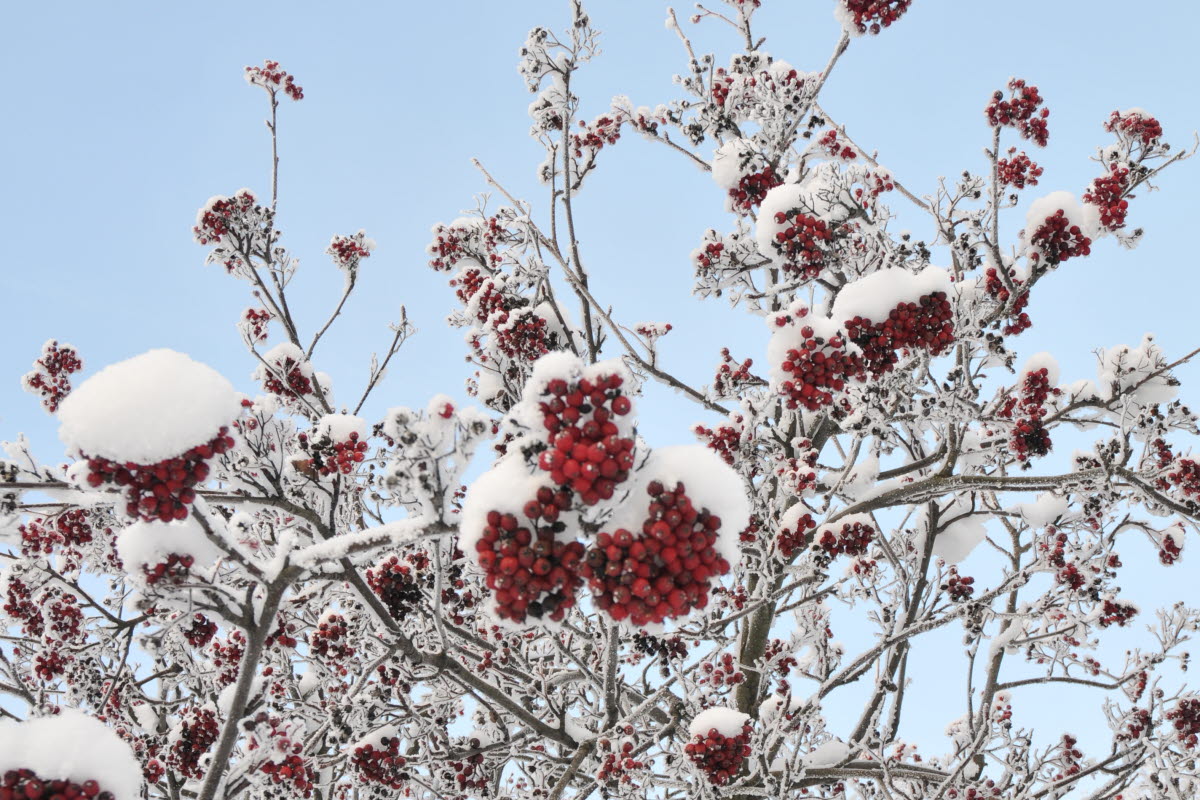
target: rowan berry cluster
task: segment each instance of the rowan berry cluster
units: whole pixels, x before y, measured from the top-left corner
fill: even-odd
[[[1009,441],[1009,446],[1019,462],[1028,468],[1030,456],[1044,456],[1051,450],[1052,443],[1049,431],[1045,426],[1044,419],[1047,413],[1046,402],[1051,397],[1060,395],[1062,390],[1050,385],[1048,368],[1042,367],[1026,373],[1022,379],[1019,397],[1009,397],[1000,412],[1000,416],[1011,419],[1017,417],[1012,436]]]
[[[383,736],[377,744],[368,743],[355,747],[350,762],[362,783],[394,790],[402,790],[410,777],[405,757],[399,754],[401,739],[397,736]]]
[[[306,433],[300,433],[297,438],[302,449],[312,457],[313,467],[322,477],[336,474],[349,475],[364,460],[369,447],[368,442],[360,436],[359,431],[350,431],[344,440],[334,440],[327,434],[323,434],[313,442]]]
[[[41,355],[33,364],[33,369],[22,377],[22,386],[27,392],[40,394],[43,406],[51,413],[55,413],[60,403],[72,389],[69,376],[82,369],[83,364],[77,352],[72,346],[52,340],[44,344]]]
[[[737,185],[729,190],[729,197],[735,210],[750,211],[760,205],[768,192],[777,186],[782,185],[783,179],[772,167],[766,167],[762,171],[747,174],[740,179]]]
[[[362,259],[369,257],[375,245],[373,240],[367,238],[364,230],[360,230],[354,234],[348,236],[340,235],[333,236],[325,253],[331,257],[338,268],[351,273],[356,271]]]
[[[70,509],[55,517],[52,524],[42,518],[36,518],[25,524],[18,526],[22,544],[22,554],[28,557],[38,555],[51,555],[58,547],[77,548],[93,541],[93,529],[89,521],[86,509]]]
[[[80,783],[68,780],[43,778],[28,769],[7,770],[0,781],[0,800],[115,800],[115,796],[110,792],[102,789],[96,780],[86,780]]]
[[[826,338],[817,334],[813,327],[805,325],[800,328],[801,343],[788,351],[779,369],[791,377],[782,381],[779,387],[788,408],[802,407],[811,411],[833,404],[833,393],[842,392],[848,379],[864,380],[865,374],[863,362],[858,354],[850,351],[845,338],[839,333]]]
[[[486,790],[489,784],[489,779],[483,767],[485,759],[483,753],[474,753],[461,760],[448,762],[448,766],[454,770],[453,779],[458,787],[459,791],[469,792]],[[480,746],[479,739],[472,738],[466,741],[469,748],[476,749]]]
[[[313,394],[312,368],[299,349],[293,346],[278,346],[263,357],[265,362],[256,373],[256,377],[263,381],[264,391],[289,400],[297,400],[301,397]]]
[[[1037,186],[1039,177],[1045,172],[1036,162],[1032,161],[1024,151],[1019,152],[1013,147],[1008,150],[1008,157],[999,159],[997,163],[997,176],[1001,186],[1011,186],[1016,189],[1023,189],[1027,186]]]
[[[1130,139],[1139,140],[1144,147],[1148,147],[1158,142],[1163,134],[1163,129],[1157,119],[1138,111],[1131,111],[1123,113],[1119,111],[1113,111],[1109,119],[1105,124],[1105,130]]]
[[[1049,115],[1049,108],[1039,108],[1043,101],[1036,86],[1028,86],[1023,79],[1012,78],[1007,85],[1012,97],[1006,100],[1003,91],[997,90],[985,110],[989,124],[993,127],[1007,126],[1015,128],[1023,138],[1032,140],[1041,147],[1046,146],[1048,139],[1048,129],[1046,120]]]
[[[974,578],[969,576],[959,576],[956,566],[951,566],[948,571],[946,580],[941,586],[941,590],[946,592],[952,602],[963,602],[970,599],[974,592]]]
[[[646,489],[650,499],[647,515],[638,535],[624,529],[598,533],[594,544],[588,551],[579,573],[588,580],[597,606],[618,621],[628,618],[633,625],[639,627],[686,615],[707,605],[711,578],[729,573],[730,563],[715,549],[721,520],[704,508],[696,509],[682,482],[669,489],[658,481],[651,481]]]
[[[716,662],[710,661],[701,662],[698,683],[703,684],[708,684],[714,687],[734,686],[745,681],[745,674],[736,665],[733,654],[724,652]]]
[[[1113,624],[1123,627],[1138,613],[1138,609],[1131,605],[1117,602],[1110,599],[1104,599],[1101,614],[1097,623],[1102,627],[1108,627]]]
[[[161,561],[152,565],[148,564],[142,565],[144,579],[147,585],[154,586],[159,584],[172,585],[177,585],[187,580],[194,562],[193,556],[186,554],[169,553]]]
[[[741,445],[742,437],[742,430],[731,425],[719,425],[711,429],[697,423],[693,428],[693,432],[713,450],[730,466],[734,466]]]
[[[633,465],[634,439],[622,435],[617,420],[628,415],[632,409],[632,403],[622,390],[624,379],[619,375],[598,375],[595,379],[581,378],[574,386],[561,378],[548,381],[539,409],[543,416],[543,426],[550,438],[550,446],[539,454],[538,466],[549,475],[554,484],[577,493],[584,504],[589,506],[612,497],[615,487],[626,480]]]
[[[432,268],[438,271],[450,271],[463,261],[469,261],[488,269],[495,269],[503,261],[497,247],[505,239],[506,233],[498,217],[492,216],[486,220],[478,219],[460,220],[450,225],[436,225],[433,230],[434,240],[426,249],[433,257],[429,263]]]
[[[227,427],[222,426],[217,435],[207,442],[190,449],[178,457],[164,460],[154,464],[120,463],[104,458],[90,458],[85,455],[88,470],[87,483],[94,488],[110,483],[127,488],[126,513],[131,517],[139,517],[143,520],[167,522],[186,518],[189,512],[187,506],[194,502],[196,495],[194,487],[204,483],[210,473],[209,460],[230,450],[235,445]]]
[[[813,547],[822,552],[824,557],[830,560],[844,554],[854,557],[865,554],[876,533],[874,526],[862,521],[855,520],[842,523],[840,528],[825,528],[814,542]]]
[[[1110,231],[1118,230],[1124,227],[1128,206],[1126,194],[1129,184],[1129,169],[1115,163],[1109,165],[1109,174],[1094,179],[1090,187],[1082,196],[1082,201],[1096,206],[1099,210],[1100,223],[1103,228]]]
[[[201,761],[218,739],[220,729],[215,710],[208,707],[194,707],[185,712],[177,736],[171,746],[167,759],[169,766],[187,778],[199,779],[203,777],[204,771],[201,767]]]
[[[601,765],[596,775],[596,780],[601,783],[611,785],[619,784],[632,785],[637,770],[645,770],[648,765],[634,757],[635,746],[633,740],[628,738],[618,742],[603,737],[597,743],[599,753],[602,757]],[[630,724],[618,729],[628,737],[633,735],[634,729]]]
[[[354,648],[349,642],[349,627],[343,614],[329,613],[321,618],[315,630],[310,633],[309,644],[311,651],[320,658],[327,661],[343,661],[353,656],[355,652]]]
[[[1174,564],[1182,555],[1182,541],[1183,543],[1182,530],[1179,535],[1175,535],[1168,532],[1163,535],[1160,542],[1159,557],[1161,563],[1168,566]]]
[[[809,536],[808,532],[817,526],[810,514],[806,513],[797,518],[795,522],[779,531],[776,542],[779,551],[785,559],[791,559],[794,554],[808,547]]]
[[[591,151],[593,156],[606,145],[613,145],[619,140],[621,127],[626,121],[623,115],[617,114],[600,116],[590,124],[581,120],[579,122],[582,133],[572,134],[572,147],[577,158],[583,156],[584,149]]]
[[[843,161],[852,161],[858,157],[857,149],[848,144],[838,140],[838,130],[830,129],[817,140],[817,147],[829,157]]]
[[[268,337],[268,326],[273,316],[266,308],[248,308],[243,312],[242,325],[248,339],[253,342],[265,342]]]
[[[204,647],[212,640],[218,629],[216,624],[200,613],[194,613],[191,624],[186,628],[182,629],[183,637],[194,647]]]
[[[788,226],[775,233],[773,247],[784,261],[784,269],[808,278],[818,277],[825,262],[826,252],[833,239],[833,232],[825,221],[805,213],[800,209],[793,208],[786,211],[775,212],[774,223]]]
[[[422,594],[413,565],[402,563],[397,555],[391,555],[378,565],[367,571],[367,583],[385,605],[392,618],[399,621],[405,619],[421,601]]]
[[[698,734],[685,747],[685,752],[696,765],[707,774],[710,782],[714,785],[724,785],[737,775],[745,758],[749,756],[751,751],[749,744],[752,730],[748,722],[743,725],[741,732],[733,736],[726,736],[713,727],[705,735]]]
[[[851,13],[856,30],[861,34],[869,32],[874,35],[879,34],[883,28],[888,27],[902,16],[910,7],[912,0],[842,0],[846,9]]]
[[[1002,333],[1006,335],[1016,335],[1032,327],[1032,321],[1024,310],[1027,306],[1029,301],[1029,292],[1019,292],[1005,323],[1002,328]],[[984,291],[991,297],[1003,304],[1008,302],[1011,295],[1009,290],[995,268],[987,268],[985,275]],[[1009,268],[1008,273],[1014,287],[1019,289],[1023,282],[1015,277],[1015,269]]]
[[[953,309],[945,292],[938,291],[921,297],[915,302],[900,303],[890,312],[886,320],[879,322],[860,316],[844,321],[847,338],[861,349],[863,365],[875,379],[892,370],[898,361],[898,351],[924,350],[935,356],[945,351],[954,341]]]
[[[281,88],[294,102],[303,99],[303,89],[294,82],[294,77],[281,69],[277,61],[265,60],[262,67],[250,66],[245,67],[245,76],[248,83],[265,89],[273,98],[276,92]]]
[[[1067,217],[1063,209],[1058,209],[1036,228],[1029,237],[1029,242],[1036,249],[1030,254],[1030,259],[1046,266],[1053,267],[1073,257],[1089,255],[1092,241],[1082,230],[1080,226]]]
[[[1189,749],[1195,749],[1200,740],[1200,700],[1193,698],[1186,698],[1179,701],[1177,705],[1165,714],[1165,718],[1170,721],[1176,733],[1182,744]]]

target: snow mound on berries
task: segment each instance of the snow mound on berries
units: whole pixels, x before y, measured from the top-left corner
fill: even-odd
[[[630,490],[630,500],[619,506],[610,523],[611,528],[641,531],[646,515],[646,488],[652,481],[660,481],[668,490],[681,483],[696,510],[705,509],[722,520],[715,543],[716,551],[734,567],[740,560],[739,536],[749,523],[751,509],[742,480],[738,473],[710,448],[698,444],[654,448],[636,473],[636,483]]]
[[[318,439],[326,437],[335,442],[342,442],[349,441],[351,434],[357,433],[359,439],[365,439],[367,431],[367,422],[361,417],[345,414],[330,414],[322,417],[314,427],[314,436]]]
[[[190,516],[181,522],[137,522],[124,529],[118,536],[116,544],[118,555],[127,570],[135,572],[143,565],[154,565],[165,561],[170,554],[193,556],[195,567],[201,568],[210,566],[222,556],[221,550],[209,540],[199,522],[194,517]]]
[[[711,729],[716,729],[719,734],[726,737],[733,737],[742,734],[742,729],[746,722],[750,719],[749,715],[732,709],[724,708],[710,708],[695,716],[688,727],[689,735],[693,737],[705,737]]]
[[[782,371],[782,365],[787,359],[787,351],[802,348],[805,340],[801,332],[804,327],[812,328],[814,337],[823,339],[827,342],[834,336],[845,338],[845,329],[836,321],[810,313],[806,304],[801,301],[796,301],[785,314],[791,321],[782,325],[776,321],[779,315],[768,317],[767,321],[771,336],[768,341],[767,356],[770,369],[769,378],[772,388],[776,390],[781,382],[794,379],[793,374]],[[849,352],[860,351],[853,343],[845,342],[843,349]]]
[[[1055,191],[1032,202],[1026,214],[1026,238],[1045,223],[1046,219],[1062,210],[1070,225],[1078,225],[1082,234],[1094,240],[1101,231],[1098,207],[1091,204],[1080,204],[1071,192],[1063,191]]]
[[[1029,357],[1019,373],[1021,377],[1035,373],[1044,367],[1047,371],[1047,380],[1052,387],[1057,385],[1060,373],[1058,362],[1053,355],[1047,352],[1039,352]]]
[[[877,323],[886,320],[890,312],[900,303],[915,302],[921,297],[940,291],[949,294],[952,285],[949,272],[944,269],[930,266],[916,274],[900,268],[878,271],[850,283],[839,291],[832,308],[832,318],[844,322],[857,317],[863,317]]]
[[[616,375],[622,377],[622,387],[626,394],[632,394],[632,376],[622,359],[610,359],[585,366],[581,359],[570,352],[556,351],[542,356],[535,362],[531,375],[524,387],[521,401],[515,405],[509,413],[509,420],[539,436],[545,435],[544,416],[540,408],[549,383],[557,378],[573,385],[582,379],[592,380],[601,376]],[[613,420],[621,429],[623,435],[634,426],[634,415],[631,413]]]
[[[89,780],[96,780],[103,791],[112,792],[116,800],[135,800],[141,796],[141,770],[130,749],[118,736],[99,721],[73,709],[63,709],[58,715],[19,722],[8,720],[0,721],[0,775],[9,770],[29,769],[43,779],[66,780],[81,784]]]
[[[460,517],[459,535],[460,549],[469,554],[475,554],[475,547],[487,525],[488,512],[496,511],[502,514],[511,514],[522,520],[526,519],[523,510],[525,503],[536,495],[538,489],[550,483],[548,474],[525,465],[518,451],[501,459],[490,469],[472,483],[465,498]]]
[[[181,455],[191,448],[208,441],[237,417],[240,411],[240,397],[230,382],[213,369],[181,353],[167,349],[155,349],[105,368],[85,381],[63,401],[58,414],[60,422],[59,437],[69,448],[92,457],[106,458],[114,461],[152,464]]]

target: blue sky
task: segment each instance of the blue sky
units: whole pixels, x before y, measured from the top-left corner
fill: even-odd
[[[10,3],[0,6],[0,98],[7,113],[0,134],[0,234],[9,247],[0,264],[0,297],[7,299],[0,377],[0,439],[27,432],[44,458],[61,458],[53,422],[17,383],[48,337],[76,344],[90,371],[154,347],[173,347],[219,369],[247,392],[254,364],[240,345],[234,322],[249,302],[245,285],[202,263],[206,251],[190,240],[195,211],[211,196],[241,188],[269,192],[269,139],[264,127],[265,95],[242,81],[242,66],[277,58],[305,89],[305,100],[282,107],[280,228],[301,265],[292,305],[310,332],[336,300],[342,277],[322,254],[331,235],[365,228],[380,246],[364,266],[361,293],[329,338],[317,366],[331,374],[343,400],[357,395],[371,352],[386,347],[388,324],[403,303],[420,332],[399,356],[370,414],[394,405],[422,405],[435,392],[463,396],[462,334],[441,323],[454,297],[423,255],[432,223],[454,219],[486,187],[468,160],[476,155],[518,195],[540,203],[545,195],[533,178],[541,149],[527,136],[529,95],[515,70],[517,48],[533,25],[560,26],[568,16],[566,0],[444,0],[436,3],[206,3]],[[855,40],[823,94],[824,107],[918,195],[934,191],[937,176],[983,169],[988,132],[981,112],[991,92],[1016,75],[1038,85],[1052,112],[1050,146],[1033,155],[1047,171],[1029,197],[1058,189],[1080,192],[1097,170],[1087,157],[1107,139],[1100,126],[1113,109],[1142,105],[1157,116],[1176,146],[1188,146],[1200,120],[1194,77],[1199,74],[1200,3],[1175,3],[1157,12],[1116,0],[916,0],[911,13],[881,36]],[[668,320],[677,328],[662,344],[664,362],[697,384],[709,381],[721,346],[762,362],[766,342],[759,322],[718,302],[691,301],[689,254],[706,228],[731,224],[712,180],[664,149],[628,135],[604,153],[580,200],[581,238],[597,297],[612,302],[621,321]],[[1045,281],[1029,309],[1036,326],[1020,338],[1022,355],[1050,349],[1062,362],[1064,382],[1094,375],[1094,349],[1156,335],[1169,356],[1195,347],[1197,162],[1188,162],[1162,177],[1162,190],[1135,199],[1130,220],[1148,231],[1137,251],[1122,251],[1110,238]],[[588,6],[606,52],[579,79],[585,118],[602,112],[616,93],[650,106],[674,97],[671,76],[686,65],[676,39],[663,25],[667,4],[652,0],[595,0]],[[801,69],[820,70],[837,36],[832,0],[766,0],[757,22],[769,52]],[[689,424],[707,419],[682,399],[652,388],[640,411],[645,436],[656,445],[690,442]],[[737,41],[708,22],[696,32],[697,47],[726,56]],[[1187,574],[1180,567],[1169,582],[1146,587],[1147,604],[1180,591]],[[1197,405],[1200,370],[1191,367],[1183,394]],[[903,213],[901,225],[928,236],[922,220]],[[1011,235],[1021,224],[1021,208],[1006,220]]]

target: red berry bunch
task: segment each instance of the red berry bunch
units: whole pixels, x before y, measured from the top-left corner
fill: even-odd
[[[22,379],[23,388],[30,393],[41,394],[43,406],[51,413],[56,412],[60,403],[72,389],[69,376],[82,369],[83,364],[76,350],[70,345],[60,345],[55,339],[44,343],[41,356],[33,363],[33,370],[25,374]]]
[[[555,537],[566,526],[558,520],[559,514],[571,506],[568,493],[544,487],[538,490],[536,499],[527,503],[524,514],[529,521],[523,525],[515,515],[492,511],[488,513],[486,527],[476,545],[478,562],[485,572],[487,586],[493,590],[499,616],[522,623],[529,615],[538,620],[544,615],[555,621],[561,620],[569,608],[575,604],[575,592],[582,583],[576,568],[584,554],[584,546],[578,542],[563,543]]]
[[[512,311],[503,311],[487,320],[492,326],[495,345],[509,359],[532,362],[556,348],[557,344],[555,336],[548,328],[547,320],[530,309],[526,308]]]
[[[1001,331],[1006,335],[1016,335],[1032,327],[1032,321],[1024,310],[1027,306],[1029,301],[1029,292],[1020,292],[1017,297],[1007,321]],[[998,274],[995,268],[989,268],[985,274],[985,280],[984,289],[987,294],[1001,303],[1007,303],[1011,294],[1009,290]],[[1015,277],[1015,270],[1010,268],[1008,272],[1015,289],[1019,287],[1024,283]]]
[[[781,382],[780,387],[788,408],[804,407],[812,412],[833,402],[833,393],[842,391],[847,379],[863,380],[864,366],[859,355],[848,350],[846,340],[840,335],[836,334],[827,338],[817,335],[812,327],[806,325],[799,329],[803,342],[795,348],[789,349],[780,369],[792,377]]]
[[[41,679],[48,682],[65,673],[68,660],[57,650],[38,654],[34,661],[34,672]]]
[[[265,391],[287,399],[293,399],[312,394],[314,390],[311,379],[311,368],[298,352],[292,353],[290,349],[276,348],[271,358],[267,359],[268,370],[260,368],[259,376],[263,381]]]
[[[1161,563],[1168,566],[1173,564],[1182,556],[1182,529],[1178,534],[1166,533],[1162,536],[1159,553],[1159,558]]]
[[[539,405],[544,427],[551,438],[551,447],[543,451],[538,458],[538,466],[549,474],[555,484],[578,494],[585,506],[612,498],[616,486],[625,481],[633,464],[634,439],[623,435],[616,421],[632,411],[632,402],[622,391],[623,377],[614,374],[593,379],[583,378],[573,385],[562,379],[554,379],[548,382]]]
[[[647,764],[634,757],[634,743],[630,738],[620,742],[614,742],[606,737],[597,741],[599,753],[603,756],[600,768],[596,775],[597,782],[610,785],[622,784],[633,785],[634,772],[647,769]],[[622,730],[628,736],[632,736],[634,731],[632,726],[628,725]]]
[[[186,554],[169,553],[162,562],[151,565],[147,564],[142,566],[145,582],[149,585],[165,584],[170,585],[177,585],[186,581],[190,574],[190,568],[194,562],[193,556]]]
[[[471,220],[455,223],[449,226],[438,225],[433,228],[434,241],[427,247],[427,252],[434,257],[428,264],[437,271],[450,271],[461,261],[468,259],[488,268],[494,268],[500,264],[502,257],[498,251],[498,245],[507,237],[498,217],[491,217],[486,220]]]
[[[482,753],[475,753],[460,761],[449,761],[448,766],[454,770],[453,777],[460,791],[467,792],[485,790],[490,786],[488,776],[483,768],[485,758]],[[480,745],[479,739],[472,738],[467,740],[468,748],[477,749]]]
[[[783,183],[783,179],[774,169],[767,167],[761,171],[745,175],[739,181],[736,187],[729,190],[729,196],[735,210],[750,211],[762,203],[763,199],[770,190]]]
[[[750,369],[754,361],[748,358],[739,364],[733,359],[728,348],[721,348],[721,362],[718,366],[713,381],[713,393],[719,397],[731,397],[737,395],[743,388],[762,384],[762,380],[751,374]]]
[[[263,342],[267,340],[269,322],[273,319],[273,315],[265,308],[247,308],[243,314],[243,328],[248,335],[247,338],[254,342]]]
[[[1079,225],[1073,224],[1062,209],[1059,209],[1034,230],[1028,241],[1037,249],[1031,254],[1030,259],[1052,267],[1073,257],[1089,255],[1092,240],[1083,233]]]
[[[874,35],[879,34],[884,27],[888,27],[905,13],[911,4],[912,0],[842,0],[846,9],[850,12],[856,29],[860,34],[869,32]]]
[[[571,145],[577,158],[582,158],[585,150],[589,150],[592,158],[606,145],[613,145],[620,139],[620,128],[626,121],[623,115],[617,114],[600,116],[590,124],[580,119],[579,125],[583,132],[571,135]]]
[[[195,612],[190,626],[182,630],[183,635],[190,645],[194,647],[203,647],[211,641],[218,630],[217,625],[202,614]]]
[[[695,508],[682,483],[669,490],[660,481],[651,481],[647,488],[650,499],[647,516],[638,536],[622,528],[612,533],[599,532],[579,571],[589,582],[597,606],[616,620],[628,619],[636,627],[687,615],[693,609],[702,609],[707,605],[711,578],[729,573],[730,564],[715,548],[721,520],[704,509]]]
[[[707,428],[700,424],[693,426],[693,432],[723,459],[728,465],[733,466],[740,450],[742,439],[742,429],[729,425],[720,425],[712,429]]]
[[[696,765],[707,774],[710,782],[715,785],[724,785],[737,775],[745,758],[750,755],[751,726],[747,721],[738,735],[726,736],[713,727],[705,734],[697,734],[685,747],[685,752]]]
[[[874,527],[869,523],[857,520],[843,522],[839,529],[825,528],[814,542],[813,547],[820,551],[830,560],[844,554],[854,557],[865,554],[876,533]]]
[[[1200,741],[1200,700],[1193,698],[1186,698],[1179,701],[1176,706],[1165,714],[1165,718],[1170,721],[1180,740],[1188,749],[1194,749]]]
[[[224,686],[232,685],[237,679],[240,668],[240,664],[245,652],[246,639],[244,634],[239,630],[233,630],[226,641],[217,640],[213,641],[210,649],[213,665],[220,670],[217,677],[218,683]]]
[[[44,630],[45,622],[41,610],[41,603],[33,600],[33,589],[15,574],[10,574],[5,583],[6,595],[4,599],[3,611],[12,619],[21,623],[23,632],[26,636],[35,637],[40,637]]]
[[[1045,405],[1049,397],[1061,395],[1061,390],[1050,385],[1048,368],[1044,367],[1025,373],[1022,381],[1019,398],[1009,397],[999,414],[1007,419],[1019,415],[1009,445],[1019,461],[1027,465],[1030,456],[1044,456],[1050,451],[1052,444],[1050,435],[1043,422],[1047,412]]]
[[[1144,733],[1153,727],[1152,716],[1148,710],[1135,708],[1128,715],[1124,731],[1115,737],[1117,741],[1127,741],[1139,739]]]
[[[1043,174],[1044,170],[1023,151],[1019,152],[1013,147],[1008,150],[1009,158],[1000,158],[997,164],[997,175],[1001,186],[1011,186],[1017,189],[1024,189],[1027,185],[1035,187],[1038,183],[1037,178]]]
[[[854,147],[839,141],[837,129],[829,129],[817,142],[817,146],[830,157],[844,161],[850,161],[857,158],[858,152]]]
[[[948,573],[947,581],[941,587],[953,602],[963,602],[970,599],[974,592],[974,578],[969,576],[959,576],[955,567],[951,566]]]
[[[361,783],[377,785],[388,789],[399,790],[403,789],[410,776],[406,767],[407,761],[399,752],[400,740],[398,736],[385,736],[380,738],[378,745],[367,743],[355,748],[350,761],[351,765],[357,772]]]
[[[1123,627],[1138,613],[1138,609],[1132,605],[1120,603],[1110,599],[1103,600],[1102,613],[1098,620],[1099,625],[1106,628],[1113,624]]]
[[[1096,178],[1088,189],[1082,196],[1082,201],[1098,206],[1101,226],[1107,230],[1114,231],[1124,227],[1128,206],[1126,195],[1129,183],[1129,169],[1116,164],[1110,164],[1108,175]]]
[[[272,246],[271,237],[273,228],[274,212],[271,208],[256,204],[254,195],[248,189],[240,189],[233,197],[215,196],[197,213],[197,222],[193,229],[194,240],[201,245],[210,245],[214,247],[207,259],[208,263],[220,262],[230,274],[243,274],[247,268],[246,259],[248,254],[265,250]]]
[[[242,217],[249,215],[255,209],[255,196],[248,190],[242,189],[232,197],[216,197],[200,212],[198,220],[193,232],[197,242],[202,245],[221,243],[225,236],[241,227],[235,223]]]
[[[776,212],[774,218],[775,224],[788,226],[775,233],[773,248],[783,257],[785,270],[796,272],[803,277],[816,278],[825,262],[826,251],[833,238],[833,234],[826,222],[809,215],[798,209],[791,209],[785,212]]]
[[[710,685],[713,687],[734,686],[745,681],[745,674],[736,666],[733,655],[729,653],[723,653],[716,663],[709,661],[701,662],[700,669],[701,675],[697,683]]]
[[[711,241],[705,243],[703,248],[695,252],[694,257],[698,268],[702,270],[711,268],[715,264],[720,263],[725,246],[721,241]]]
[[[88,780],[78,783],[67,780],[42,778],[32,771],[27,769],[6,770],[0,781],[0,800],[116,800],[111,792],[102,790],[96,780]]]
[[[278,90],[282,88],[293,101],[303,100],[303,92],[301,87],[294,82],[294,77],[281,69],[277,61],[265,60],[262,67],[250,66],[245,67],[246,79],[251,84],[265,89],[273,98]]]
[[[374,242],[366,237],[365,231],[361,230],[350,236],[338,235],[333,236],[330,243],[325,252],[333,259],[335,265],[340,269],[352,272],[357,269],[362,259],[369,257],[374,246]]]
[[[22,552],[24,556],[49,555],[58,547],[76,548],[93,541],[93,528],[89,522],[86,509],[70,509],[57,516],[51,526],[42,518],[37,518],[17,527],[22,539]]]
[[[402,564],[398,556],[392,554],[374,568],[367,570],[367,583],[385,605],[393,619],[404,620],[421,601],[422,596],[412,564]]]
[[[349,644],[349,628],[345,617],[337,613],[325,614],[309,637],[310,650],[317,656],[324,660],[331,661],[343,661],[353,656],[356,650]]]
[[[206,708],[193,708],[184,713],[178,736],[172,744],[167,760],[170,766],[186,777],[197,779],[202,778],[204,773],[200,766],[200,761],[218,739],[220,728],[214,709]]]
[[[207,442],[190,449],[177,458],[167,459],[155,464],[120,463],[104,458],[87,458],[88,473],[87,482],[93,489],[107,483],[128,487],[126,511],[130,517],[139,517],[145,521],[163,521],[182,520],[188,516],[187,506],[194,502],[196,495],[194,487],[203,483],[210,473],[209,460],[230,450],[235,444],[226,427],[222,426],[217,435]]]
[[[344,440],[335,440],[323,433],[318,440],[310,442],[308,435],[304,433],[297,435],[301,448],[312,456],[313,466],[322,477],[336,474],[349,475],[364,459],[369,446],[368,442],[361,438],[358,431],[350,431]]]
[[[899,303],[889,314],[887,319],[877,323],[860,315],[844,322],[848,338],[862,350],[862,365],[876,378],[892,370],[898,359],[897,350],[924,350],[935,356],[945,351],[954,341],[953,311],[946,293],[939,291],[921,297],[915,302]]]
[[[1007,85],[1012,97],[1006,100],[1003,91],[997,90],[985,110],[990,125],[994,127],[1009,126],[1017,129],[1022,137],[1033,141],[1040,146],[1046,146],[1048,139],[1048,130],[1046,120],[1049,115],[1049,109],[1044,107],[1039,110],[1043,100],[1035,86],[1028,86],[1024,80],[1012,78]]]
[[[785,559],[791,559],[794,554],[808,547],[809,531],[817,526],[810,514],[806,513],[797,518],[795,522],[781,529],[777,536],[777,547]]]
[[[1140,140],[1143,146],[1147,147],[1158,142],[1163,134],[1163,130],[1157,119],[1137,111],[1124,113],[1114,110],[1105,125],[1105,130],[1132,139]]]
[[[1171,465],[1172,471],[1157,479],[1156,483],[1161,489],[1178,488],[1184,496],[1184,502],[1191,507],[1195,507],[1200,496],[1200,464],[1191,459],[1184,458]]]

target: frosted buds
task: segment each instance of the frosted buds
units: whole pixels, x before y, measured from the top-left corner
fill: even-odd
[[[249,84],[263,88],[274,98],[277,92],[282,89],[294,102],[303,99],[303,89],[294,82],[294,77],[281,69],[277,61],[265,60],[262,67],[250,66],[245,67],[245,78]]]

